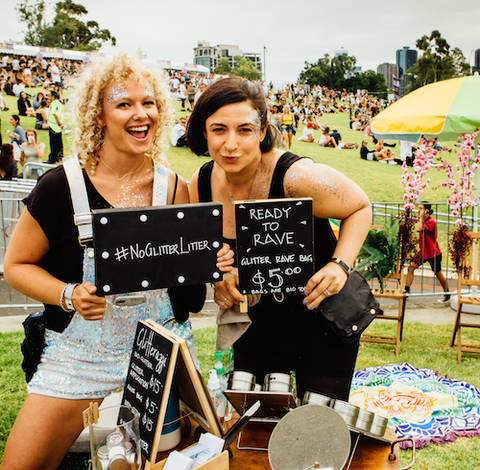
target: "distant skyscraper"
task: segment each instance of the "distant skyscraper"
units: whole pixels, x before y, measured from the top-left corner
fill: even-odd
[[[414,66],[417,62],[418,54],[417,50],[410,49],[406,46],[401,49],[396,51],[396,63],[400,70],[400,78],[404,75],[410,67]]]
[[[393,89],[393,78],[400,79],[399,73],[399,69],[398,65],[389,63],[382,63],[377,68],[377,73],[384,75],[386,84],[388,89]]]

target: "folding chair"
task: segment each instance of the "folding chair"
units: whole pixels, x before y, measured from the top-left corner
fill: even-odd
[[[404,293],[405,282],[404,267],[398,259],[394,272],[384,279],[384,290],[382,294],[380,287],[372,287],[372,292],[376,298],[388,298],[398,300],[398,307],[397,314],[386,314],[378,315],[376,319],[397,321],[397,331],[395,336],[381,335],[375,335],[367,332],[362,335],[361,341],[395,345],[395,353],[399,356],[400,347],[400,343],[402,339],[403,331],[404,317],[406,302],[406,293]],[[372,225],[371,229],[385,228],[382,226]]]
[[[459,365],[462,360],[462,352],[480,353],[480,346],[462,345],[461,336],[461,328],[480,328],[480,324],[464,323],[461,317],[463,304],[480,306],[480,298],[473,295],[466,294],[462,294],[462,287],[480,286],[480,232],[466,232],[471,240],[469,255],[464,260],[464,267],[467,268],[458,270],[458,281],[457,285],[458,303],[456,316],[451,344],[452,348],[455,344],[455,340],[457,336],[457,358]]]

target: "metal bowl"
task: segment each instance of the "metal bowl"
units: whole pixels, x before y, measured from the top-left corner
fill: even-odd
[[[248,372],[244,371],[234,371],[229,374],[228,380],[228,389],[238,391],[249,391],[254,390],[255,386],[256,379],[254,375]]]
[[[274,392],[293,393],[293,378],[288,374],[275,372],[266,375],[264,381],[264,390]]]
[[[370,433],[374,434],[380,437],[383,437],[385,433],[387,425],[388,425],[388,418],[383,417],[379,415],[375,414],[370,430]]]
[[[315,404],[325,406],[330,406],[331,400],[331,398],[314,392],[307,391],[304,394],[302,402],[302,405],[313,404]]]
[[[359,408],[346,402],[340,400],[336,400],[333,409],[339,413],[344,420],[348,426],[355,426],[357,419],[358,414],[360,410]]]

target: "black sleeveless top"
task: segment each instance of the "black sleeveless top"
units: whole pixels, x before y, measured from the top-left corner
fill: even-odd
[[[336,238],[327,219],[320,219],[314,216],[314,260],[315,272],[319,270],[331,260],[337,243]],[[279,198],[285,198],[284,183],[284,179],[286,172],[290,167],[294,163],[302,158],[309,158],[307,157],[301,157],[287,151],[279,159],[273,173],[268,199]],[[211,177],[214,161],[212,160],[202,165],[199,171],[198,183],[199,202],[212,202],[211,181]],[[224,238],[224,242],[229,244],[236,254],[236,240]]]

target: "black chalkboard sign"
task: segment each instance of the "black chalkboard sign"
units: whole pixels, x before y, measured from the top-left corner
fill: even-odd
[[[165,413],[172,382],[172,373],[168,374],[171,364],[175,364],[178,351],[178,345],[155,331],[143,322],[139,322],[137,328],[123,396],[122,404],[132,406],[140,412],[140,436],[142,454],[149,460],[153,450],[157,428],[157,423],[163,423]]]
[[[93,211],[93,227],[96,274],[96,284],[99,295],[116,294],[143,291],[153,289],[200,284],[222,280],[222,274],[216,267],[217,258],[216,254],[222,246],[222,206],[218,203],[193,204],[121,209],[105,209]]]
[[[257,201],[239,201],[235,203],[236,232],[237,242],[237,256],[240,290],[244,294],[257,294],[302,292],[307,282],[313,274],[314,265],[313,252],[313,215],[311,198],[298,198],[294,199],[273,199]]]
[[[138,323],[123,395],[122,404],[135,407],[140,412],[140,440],[142,453],[149,462],[155,462],[170,392],[174,380],[178,387],[180,398],[180,404],[183,410],[188,412],[205,430],[219,437],[223,436],[221,426],[201,374],[196,368],[186,341],[152,320],[149,319]]]

